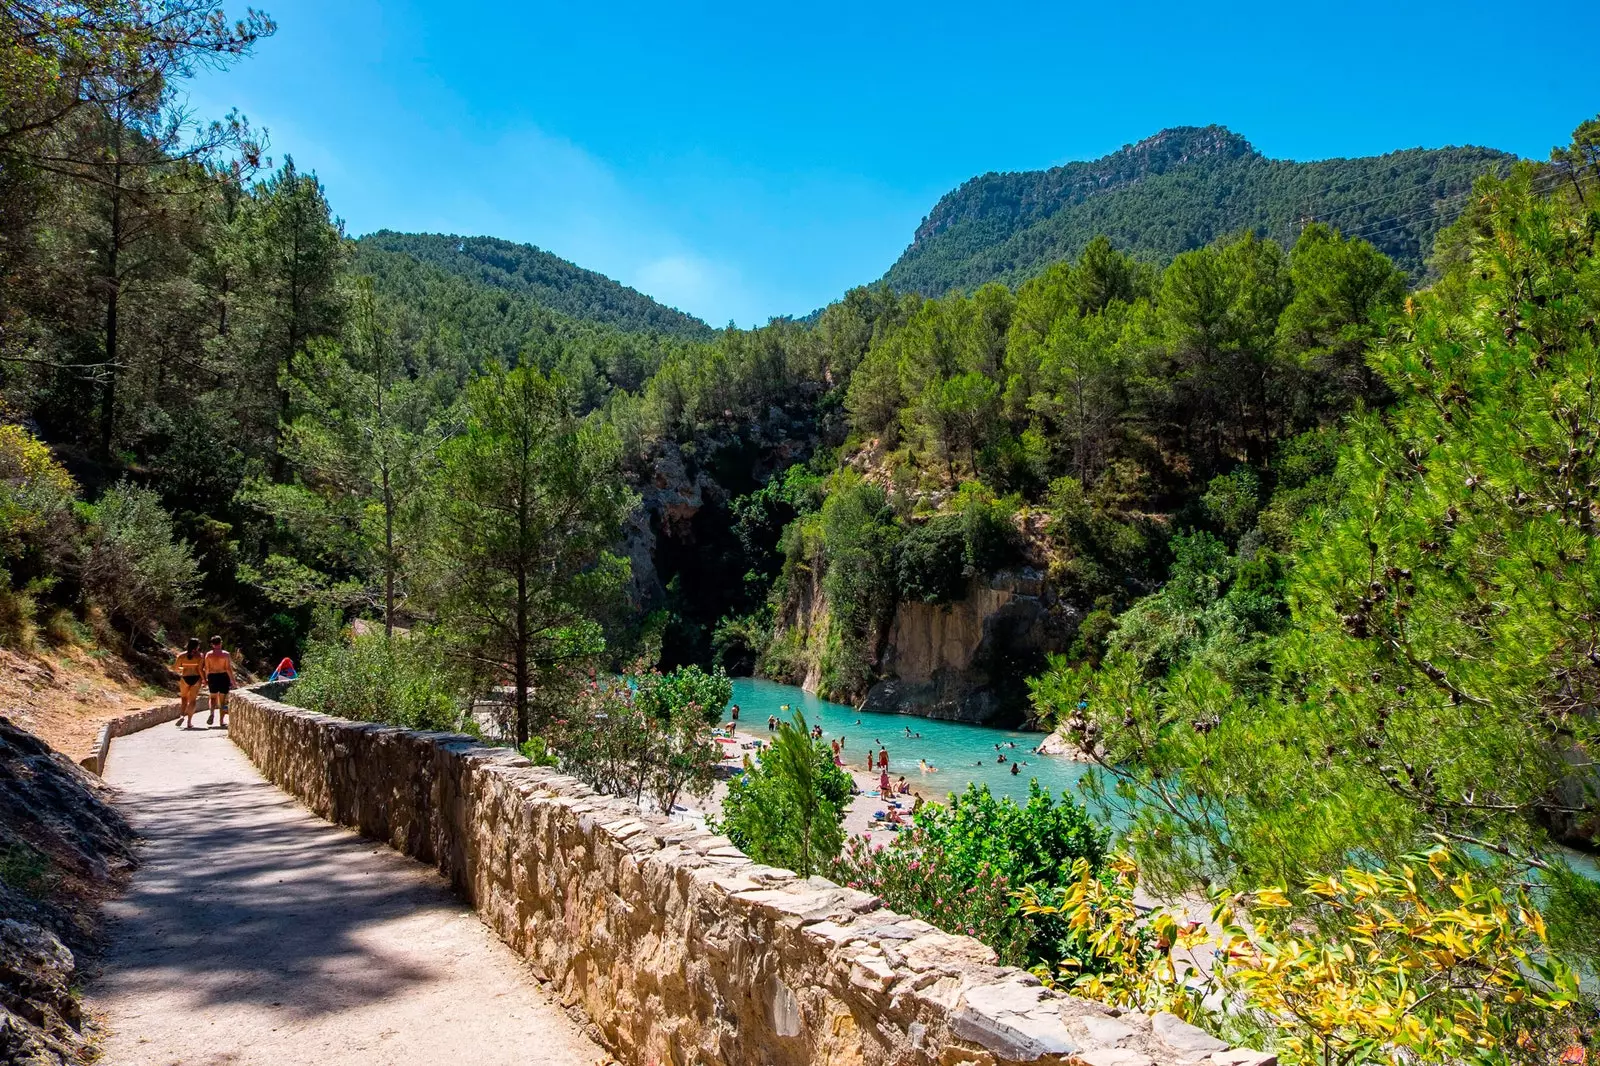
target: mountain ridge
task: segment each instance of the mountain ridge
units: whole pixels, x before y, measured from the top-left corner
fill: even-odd
[[[519,243],[495,237],[432,233],[410,233],[384,229],[360,237],[355,242],[358,251],[408,255],[419,262],[480,285],[527,297],[546,309],[580,321],[602,323],[630,332],[659,333],[701,340],[715,332],[702,319],[663,304],[636,289],[528,243]]]
[[[1229,233],[1251,228],[1288,245],[1310,217],[1369,238],[1414,277],[1425,277],[1434,235],[1456,216],[1478,174],[1507,165],[1516,157],[1495,149],[1472,146],[1400,150],[1382,155],[1301,162],[1268,158],[1242,136],[1220,125],[1171,127],[1094,160],[1071,162],[1042,170],[991,172],[971,178],[940,198],[915,230],[912,242],[882,278],[893,288],[937,296],[953,288],[969,290],[991,280],[1015,285],[1055,262],[1075,256],[1091,238],[1105,232],[1121,250],[1161,262]]]

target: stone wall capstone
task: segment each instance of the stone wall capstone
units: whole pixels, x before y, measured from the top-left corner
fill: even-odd
[[[483,919],[568,1005],[581,1008],[622,1063],[933,1066],[1083,1063],[1089,1066],[1272,1066],[1272,1056],[1232,1049],[1170,1015],[1151,1018],[1050,991],[1024,971],[997,965],[990,948],[886,909],[875,896],[756,863],[721,837],[596,793],[571,778],[470,738],[346,721],[290,707],[247,690],[232,698],[231,738],[266,776],[319,814],[438,868]]]

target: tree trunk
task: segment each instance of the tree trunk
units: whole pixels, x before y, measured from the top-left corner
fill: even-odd
[[[114,183],[111,192],[111,214],[107,245],[106,266],[107,292],[104,331],[104,378],[100,405],[99,452],[103,459],[110,459],[114,437],[119,350],[118,345],[120,282],[120,247],[122,240],[122,208],[120,187]]]
[[[385,628],[386,638],[393,638],[394,592],[394,510],[389,471],[385,465],[382,475],[382,484],[385,524],[384,574],[385,588]]]
[[[528,695],[530,684],[529,653],[527,565],[525,557],[518,560],[516,638],[515,659],[516,713],[515,737],[518,748],[529,740],[530,722]],[[526,517],[524,513],[523,525],[526,529]]]

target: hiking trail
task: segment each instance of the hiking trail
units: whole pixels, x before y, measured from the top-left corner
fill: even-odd
[[[453,894],[437,872],[313,815],[259,775],[222,729],[201,729],[189,731],[161,725],[115,741],[106,779],[120,790],[119,805],[144,840],[141,863],[125,896],[106,905],[110,944],[99,975],[87,987],[87,1003],[109,1030],[102,1060],[107,1066],[289,1066],[330,1063],[435,1064],[469,1053],[475,1066],[514,1063],[593,1066],[610,1060],[512,954]]]

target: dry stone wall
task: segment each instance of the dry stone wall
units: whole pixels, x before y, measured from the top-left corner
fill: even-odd
[[[320,814],[439,868],[483,918],[570,1005],[582,1008],[616,1056],[625,1063],[834,1064],[933,1066],[1083,1063],[1089,1066],[1270,1066],[1271,1057],[1231,1049],[1169,1015],[1148,1018],[1051,992],[1023,971],[996,965],[992,950],[893,912],[865,893],[755,863],[723,837],[651,814],[513,754],[460,736],[413,732],[308,713],[246,690],[233,699],[232,737],[266,776]]]

